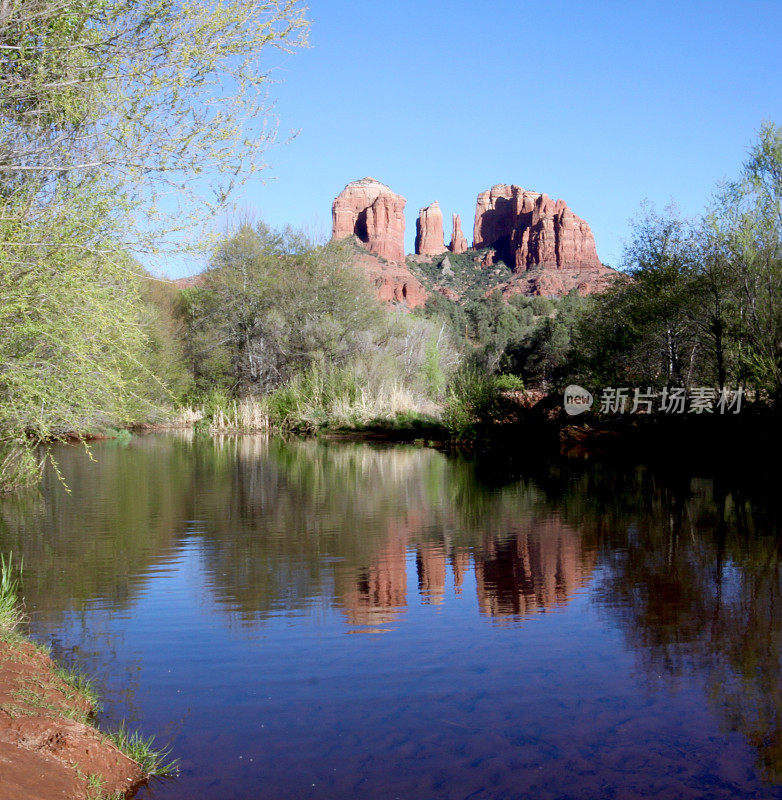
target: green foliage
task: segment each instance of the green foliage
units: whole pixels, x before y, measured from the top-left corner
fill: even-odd
[[[147,333],[149,311],[142,298],[142,274],[129,260],[109,264],[64,248],[2,248],[9,237],[17,242],[40,231],[0,222],[0,332],[0,478],[0,491],[29,483],[37,478],[41,458],[34,452],[37,444],[73,432],[87,432],[130,423],[153,415],[156,404],[167,397],[168,389],[156,373],[172,361],[155,354]]]
[[[698,352],[692,316],[695,302],[693,276],[696,262],[697,244],[693,229],[670,208],[660,216],[647,207],[634,225],[633,237],[625,253],[625,266],[630,278],[617,280],[609,291],[594,298],[591,304],[592,313],[582,318],[577,334],[580,356],[588,375],[598,382],[619,381],[618,385],[680,385],[691,376],[690,368]]]
[[[502,374],[495,377],[495,385],[498,390],[510,392],[515,391],[523,391],[525,387],[524,382],[518,375],[510,374]]]
[[[144,774],[148,776],[165,776],[175,774],[178,768],[177,762],[168,761],[170,750],[154,750],[154,737],[144,738],[139,732],[129,732],[124,722],[116,732],[109,734],[111,740],[121,752],[140,765]]]
[[[54,674],[74,692],[84,698],[89,704],[93,713],[98,711],[100,707],[99,697],[94,682],[77,669],[72,667],[70,668],[60,665],[55,665],[54,670]]]
[[[217,391],[221,410],[237,399],[254,398],[253,417],[267,419],[271,427],[316,429],[325,426],[364,426],[373,419],[393,420],[399,413],[429,413],[432,400],[442,396],[447,377],[459,360],[446,328],[416,316],[391,312],[381,307],[364,273],[353,266],[353,253],[348,242],[316,247],[303,235],[292,230],[275,231],[261,223],[242,225],[218,245],[203,287],[183,291],[179,310],[187,330],[187,361],[192,365],[197,392],[190,398],[202,406],[205,427],[213,427],[214,415],[208,406],[208,397]]]
[[[276,426],[284,428],[297,427],[303,423],[325,423],[328,418],[328,410],[336,403],[344,403],[348,406],[353,406],[361,396],[362,389],[355,373],[345,369],[325,368],[320,364],[313,364],[308,369],[292,378],[289,382],[268,396],[268,407],[271,420]]]
[[[243,225],[217,246],[204,288],[186,291],[182,309],[188,329],[188,358],[194,369],[196,386],[205,390],[216,384],[242,396],[270,391],[316,362],[343,364],[361,348],[360,332],[369,329],[382,313],[364,276],[353,267],[343,245],[314,246],[301,235],[289,229],[277,232],[260,223],[255,226]]]
[[[648,207],[634,225],[633,238],[625,253],[626,278],[616,281],[611,290],[590,300],[576,325],[566,372],[590,385],[691,386],[744,387],[756,402],[782,402],[782,178],[782,129],[767,122],[761,130],[759,140],[752,149],[741,180],[723,187],[705,219],[697,223],[684,222],[671,207],[659,215]]]
[[[0,298],[0,492],[33,482],[40,472],[39,443],[67,434],[126,424],[153,415],[157,404],[191,392],[190,374],[185,368],[176,293],[163,282],[150,279],[127,254],[128,248],[157,250],[166,234],[214,212],[228,198],[234,185],[262,166],[262,154],[275,136],[263,127],[268,114],[263,88],[267,68],[258,56],[262,50],[303,46],[306,22],[295,0],[173,3],[154,1],[41,0],[0,3]],[[204,162],[217,174],[215,193],[205,192],[199,173]],[[214,102],[215,87],[231,84],[231,93]]]
[[[19,581],[17,576],[21,571],[21,565],[18,571],[14,572],[11,553],[6,560],[4,555],[0,553],[0,636],[13,635],[22,621],[22,614],[18,595]]]
[[[483,370],[473,367],[466,367],[459,370],[453,377],[448,385],[445,406],[442,415],[442,422],[453,438],[457,440],[468,440],[474,438],[481,427],[489,424],[498,419],[500,408],[500,395],[496,377]]]
[[[407,260],[407,266],[433,294],[438,294],[436,288],[449,289],[466,300],[480,300],[497,284],[508,280],[512,274],[510,269],[502,260],[487,268],[478,263],[487,250],[468,250],[463,254],[445,253],[435,257],[430,261],[422,261],[412,258]]]
[[[102,195],[112,208],[133,208],[139,200],[147,205],[144,225],[135,225],[133,216],[124,217],[117,233],[159,245],[160,226],[148,224],[166,217],[171,225],[182,228],[183,207],[200,216],[225,201],[235,185],[263,166],[262,155],[274,139],[274,130],[265,126],[269,113],[264,87],[270,65],[259,56],[275,49],[289,51],[305,44],[307,24],[301,7],[295,0],[170,3],[157,0],[76,0],[64,4],[58,0],[0,4],[0,172],[14,193],[21,191],[39,208],[60,208],[69,197]],[[206,162],[218,176],[214,192],[205,191],[199,173]],[[215,100],[216,87],[231,85],[231,92]],[[165,213],[156,202],[164,192],[168,195]],[[86,228],[77,242],[90,241]],[[57,241],[72,243],[67,237],[55,237]]]
[[[433,337],[426,344],[422,369],[423,379],[431,397],[436,398],[440,397],[445,387],[446,381],[446,377],[442,365],[442,355],[440,351],[440,337]]]

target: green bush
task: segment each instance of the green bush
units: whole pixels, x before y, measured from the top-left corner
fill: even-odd
[[[523,391],[525,387],[524,382],[518,375],[510,374],[503,374],[495,377],[495,382],[496,388],[500,391]]]
[[[442,418],[445,427],[455,439],[470,439],[475,437],[479,428],[488,424],[499,416],[499,393],[496,377],[478,368],[463,368],[457,372],[448,387],[447,396]]]

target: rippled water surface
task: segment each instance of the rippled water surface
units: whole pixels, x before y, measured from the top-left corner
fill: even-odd
[[[142,790],[142,798],[199,800],[521,798],[782,798],[779,503],[710,476],[591,464],[530,462],[524,468],[486,456],[473,461],[416,447],[272,440],[250,437],[213,441],[166,434],[95,446],[92,461],[81,447],[60,447],[57,459],[69,493],[50,471],[41,492],[0,501],[0,550],[24,556],[26,604],[34,637],[54,644],[54,654],[95,676],[105,702],[100,724],[113,727],[122,720],[170,745],[182,768],[179,777]]]

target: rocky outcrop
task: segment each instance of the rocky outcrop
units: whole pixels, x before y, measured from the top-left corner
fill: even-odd
[[[457,214],[453,214],[453,224],[451,241],[448,249],[455,254],[465,253],[468,248],[468,242],[462,231],[460,216]]]
[[[588,224],[570,210],[563,200],[554,201],[545,194],[529,191],[518,186],[499,184],[478,195],[474,225],[474,245],[476,249],[494,247],[501,258],[517,273],[532,269],[582,270],[598,269],[602,267],[596,252],[594,238]]]
[[[371,283],[374,287],[379,301],[411,309],[424,306],[427,298],[427,292],[423,285],[406,266],[397,264],[390,264],[367,252],[363,251],[356,255],[354,262],[355,266],[365,271]]]
[[[404,244],[405,218],[404,218],[405,198],[394,193],[389,187],[373,178],[367,177],[348,184],[334,201],[332,208],[332,239],[341,239],[353,235],[371,252],[394,263],[403,264],[405,259]]]
[[[443,228],[443,219],[439,204],[436,200],[430,206],[420,209],[416,225],[415,254],[425,256],[434,256],[445,252]]]
[[[601,266],[596,268],[573,270],[552,269],[529,271],[515,274],[511,279],[497,287],[506,299],[516,294],[522,294],[526,296],[563,297],[575,289],[579,295],[584,296],[605,291],[618,276],[622,275],[609,267]]]

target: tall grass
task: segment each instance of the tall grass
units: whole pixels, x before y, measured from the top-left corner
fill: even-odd
[[[23,614],[18,594],[18,580],[14,575],[11,553],[6,558],[0,553],[0,634],[13,634],[22,622]],[[21,565],[18,571],[21,572]]]
[[[434,421],[438,413],[438,407],[421,392],[399,380],[379,374],[362,373],[355,368],[327,369],[314,365],[265,398],[270,420],[274,426],[283,429],[360,428],[372,425],[395,425],[400,418],[410,419],[418,417]]]
[[[178,416],[179,423],[193,425],[198,429],[212,433],[301,430],[315,430],[323,428],[364,428],[368,426],[382,426],[399,427],[400,422],[416,420],[431,424],[438,420],[440,408],[422,388],[411,386],[381,369],[369,369],[361,365],[339,368],[314,364],[268,395],[232,400],[213,392],[198,405],[181,409]]]

